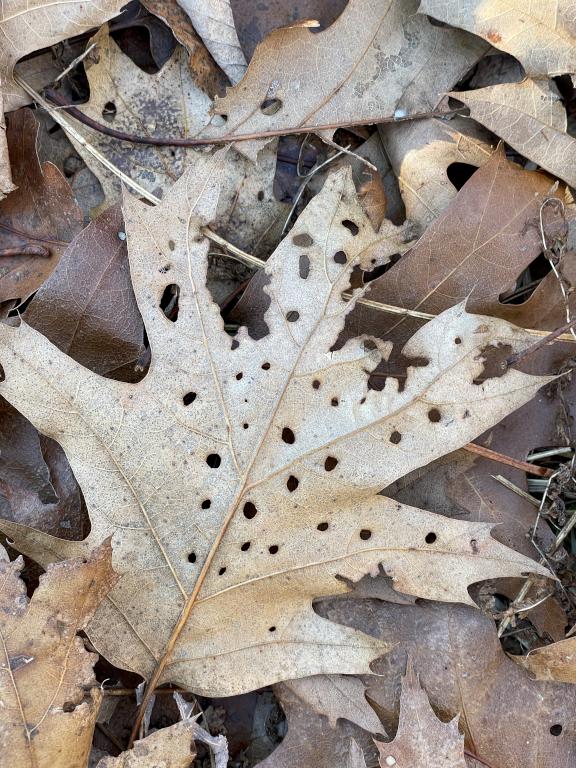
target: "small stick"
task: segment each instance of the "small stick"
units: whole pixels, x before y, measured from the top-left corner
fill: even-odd
[[[64,76],[74,68],[96,47],[97,43],[93,43],[89,46],[88,46],[84,52],[78,56],[55,78],[54,83],[58,83]]]
[[[34,256],[39,257],[46,258],[50,257],[50,251],[46,246],[29,244],[28,245],[24,245],[0,249],[0,257]]]
[[[523,498],[537,508],[539,508],[540,504],[538,500],[528,493],[517,486],[506,478],[501,475],[491,475],[493,479],[500,483],[502,485],[515,493],[519,496]]]
[[[521,360],[532,354],[564,334],[567,331],[571,330],[576,323],[576,318],[568,320],[570,321],[556,330],[549,333],[533,345],[524,350],[523,351],[510,356],[506,361],[506,365],[509,366],[515,364]]]
[[[510,466],[528,473],[542,477],[550,477],[552,474],[552,470],[541,467],[524,462],[497,452],[485,447],[472,443],[470,443],[462,447],[468,451],[480,455],[488,459]]]

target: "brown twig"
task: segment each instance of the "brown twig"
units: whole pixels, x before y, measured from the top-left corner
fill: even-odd
[[[539,350],[547,344],[573,328],[576,323],[576,318],[573,318],[564,325],[552,332],[542,338],[534,344],[526,349],[507,358],[506,363],[507,367],[513,365]]]
[[[36,256],[46,258],[50,257],[50,250],[44,246],[28,244],[30,245],[24,245],[4,248],[0,250],[0,257]]]
[[[468,750],[464,749],[464,754],[468,757],[469,757],[488,768],[493,768],[493,766],[492,765],[473,753]]]
[[[463,449],[482,456],[485,458],[510,466],[528,473],[542,477],[550,477],[552,474],[552,470],[548,469],[522,461],[497,452],[485,447],[472,443],[463,446]]]
[[[45,92],[47,98],[53,103],[67,110],[67,114],[92,129],[116,139],[136,144],[163,146],[195,147],[262,139],[307,132],[318,132],[359,125],[366,125],[366,120],[349,121],[338,123],[299,126],[242,134],[228,134],[218,137],[203,137],[189,138],[167,137],[153,137],[141,136],[116,130],[89,117],[76,107],[70,104],[62,94],[48,88]],[[380,124],[393,123],[437,117],[461,113],[462,108],[456,110],[423,112],[400,117],[383,118],[375,122]]]

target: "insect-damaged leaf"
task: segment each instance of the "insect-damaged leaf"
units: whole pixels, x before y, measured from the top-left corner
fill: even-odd
[[[357,201],[348,171],[332,174],[267,263],[269,306],[264,317],[269,333],[256,341],[243,329],[231,339],[206,288],[207,243],[200,231],[217,209],[219,168],[226,154],[219,153],[183,176],[156,209],[127,195],[125,211],[132,279],[152,350],[151,370],[140,384],[129,384],[102,378],[78,365],[28,326],[0,328],[0,358],[6,374],[0,392],[44,432],[62,443],[85,495],[93,526],[86,542],[63,542],[13,524],[2,525],[23,549],[42,561],[93,546],[112,534],[114,566],[122,578],[87,631],[95,646],[114,663],[148,676],[164,656],[169,638],[173,649],[161,677],[216,696],[251,690],[275,681],[318,673],[367,671],[369,662],[387,648],[378,640],[328,622],[312,610],[312,599],[349,589],[336,575],[355,581],[382,563],[399,591],[430,598],[471,603],[466,586],[485,578],[545,570],[490,538],[490,525],[448,520],[379,496],[378,491],[409,471],[467,443],[514,408],[524,404],[546,380],[509,369],[502,376],[474,384],[483,368],[483,348],[501,342],[518,351],[531,343],[527,333],[500,320],[470,315],[459,305],[436,318],[410,338],[404,353],[428,361],[410,371],[402,393],[393,382],[380,392],[368,389],[368,372],[390,353],[390,345],[363,338],[350,340],[340,351],[331,351],[353,304],[342,297],[353,268],[370,257],[370,243],[378,239]],[[160,305],[167,290],[175,304],[168,319]]]

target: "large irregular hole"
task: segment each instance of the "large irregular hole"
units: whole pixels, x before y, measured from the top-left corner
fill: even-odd
[[[277,98],[270,98],[263,101],[260,106],[260,111],[267,116],[271,116],[278,113],[282,107],[283,103],[281,99]]]
[[[350,233],[354,236],[358,235],[359,231],[358,225],[354,222],[348,219],[346,219],[341,222],[342,226],[349,230]]]
[[[171,322],[175,322],[178,318],[180,289],[178,285],[171,283],[165,287],[160,302],[160,307],[164,314]]]
[[[458,162],[454,162],[449,165],[446,172],[449,180],[456,190],[460,190],[478,169],[478,167],[470,164]]]
[[[292,429],[288,427],[284,427],[281,434],[283,442],[290,444],[294,444],[295,440],[295,435]]]
[[[477,377],[473,380],[473,384],[480,385],[489,379],[503,377],[508,369],[507,361],[513,350],[510,344],[499,344],[495,345],[488,345],[481,350],[480,355],[484,367]]]
[[[218,468],[221,463],[221,459],[220,455],[215,453],[211,453],[206,457],[206,462],[210,468]]]
[[[519,275],[513,288],[500,294],[498,298],[500,304],[508,304],[521,305],[527,302],[544,277],[552,270],[551,264],[542,251]]]

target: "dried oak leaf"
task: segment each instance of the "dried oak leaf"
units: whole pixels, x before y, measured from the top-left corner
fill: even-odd
[[[460,31],[432,25],[426,17],[416,14],[418,0],[350,0],[344,11],[329,28],[314,34],[308,27],[296,26],[274,31],[259,45],[240,84],[228,90],[224,98],[216,100],[214,112],[228,116],[222,129],[207,131],[206,135],[239,135],[265,131],[295,129],[314,130],[321,126],[380,121],[384,118],[401,117],[434,109],[445,94],[486,50],[486,43]],[[243,142],[243,148],[248,154],[252,149]]]
[[[554,680],[566,683],[576,683],[576,637],[570,637],[532,651],[526,656],[510,656],[513,660],[533,674],[537,680]]]
[[[489,577],[548,571],[491,539],[489,525],[448,520],[386,499],[377,492],[400,476],[464,444],[531,398],[547,379],[508,369],[503,376],[474,384],[483,367],[481,350],[489,344],[505,343],[517,351],[532,343],[526,332],[497,319],[469,315],[459,305],[429,323],[409,340],[404,353],[430,360],[411,372],[401,393],[393,384],[380,392],[368,389],[368,374],[390,351],[390,345],[364,338],[351,340],[339,351],[331,350],[354,303],[342,298],[353,268],[363,261],[370,224],[357,201],[349,172],[332,174],[267,263],[269,307],[264,318],[270,333],[256,341],[243,328],[232,341],[205,285],[208,244],[200,232],[217,210],[219,168],[226,153],[217,153],[183,176],[155,209],[126,195],[125,216],[133,284],[153,353],[147,378],[135,385],[103,379],[79,365],[27,325],[0,327],[0,358],[6,374],[0,392],[44,433],[61,442],[84,493],[93,526],[85,542],[65,542],[14,524],[1,525],[22,550],[43,561],[72,552],[82,552],[112,535],[114,566],[122,578],[87,630],[95,646],[113,663],[148,676],[160,661],[160,677],[211,695],[231,695],[284,679],[326,672],[360,672],[388,646],[320,618],[312,609],[313,598],[349,589],[336,575],[355,581],[382,563],[401,593],[472,604],[466,586]],[[166,289],[179,298],[175,312],[169,320],[159,305]]]
[[[13,178],[18,188],[0,203],[0,227],[2,247],[14,249],[15,256],[0,256],[0,301],[11,299],[27,299],[51,274],[69,243],[83,227],[83,215],[65,178],[55,165],[48,162],[40,164],[36,150],[38,124],[31,109],[25,108],[9,115],[7,133]]]
[[[393,766],[400,768],[416,768],[420,766],[430,768],[466,768],[464,753],[464,737],[460,733],[458,727],[459,716],[444,724],[436,715],[431,707],[427,694],[421,687],[412,663],[408,661],[406,672],[402,679],[398,728],[395,738],[389,743],[376,742],[382,768]]]
[[[576,687],[556,683],[534,681],[502,652],[493,621],[482,613],[463,606],[420,601],[412,606],[389,604],[381,601],[343,597],[319,602],[317,609],[322,616],[362,630],[396,647],[373,665],[377,675],[364,678],[367,686],[366,695],[389,732],[393,732],[398,721],[400,683],[408,653],[419,673],[421,683],[435,711],[445,720],[460,716],[460,726],[464,732],[467,749],[490,765],[499,768],[570,768],[576,762],[576,725],[573,714],[576,703]],[[509,713],[522,713],[522,717],[511,717]]]
[[[0,676],[0,699],[2,703],[2,716],[0,720],[0,765],[22,768],[79,768],[85,765],[90,751],[93,731],[101,699],[101,694],[92,669],[96,656],[86,651],[76,632],[84,629],[100,603],[118,578],[112,569],[110,543],[106,542],[87,558],[49,565],[29,603],[26,596],[26,587],[18,576],[22,566],[22,557],[13,562],[0,560],[0,572],[3,585],[0,615],[0,633],[2,640],[2,660]]]
[[[576,186],[576,140],[566,132],[567,124],[566,111],[556,87],[551,81],[537,81],[527,79],[519,83],[510,83],[481,88],[477,90],[456,92],[449,94],[467,105],[473,118],[496,134],[522,155],[572,186]]]
[[[188,719],[179,722],[169,727],[163,728],[136,742],[132,749],[123,752],[116,757],[107,757],[100,760],[97,764],[97,768],[189,768],[196,755],[193,739],[194,729],[196,725],[193,720]]]
[[[445,23],[465,29],[484,38],[487,42],[519,59],[528,75],[535,77],[549,77],[576,72],[576,27],[573,0],[559,0],[531,3],[524,0],[422,0],[419,11]]]
[[[70,37],[79,35],[93,27],[97,27],[120,12],[126,0],[90,0],[80,3],[75,0],[64,0],[56,4],[42,0],[31,3],[26,0],[8,0],[2,4],[0,11],[0,26],[3,42],[0,52],[0,104],[8,112],[28,103],[30,99],[15,83],[12,76],[15,64],[27,54],[46,48]],[[4,132],[0,129],[0,194],[9,192],[14,188],[10,180],[9,164]]]
[[[242,78],[246,69],[246,60],[238,39],[230,0],[178,0],[180,6],[185,10],[193,25],[216,62],[226,74],[232,84],[238,83]]]

